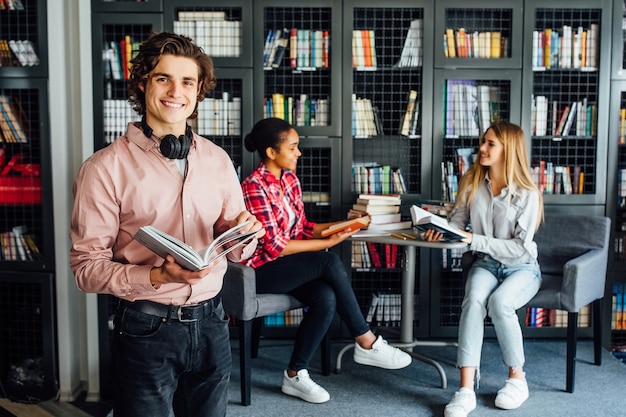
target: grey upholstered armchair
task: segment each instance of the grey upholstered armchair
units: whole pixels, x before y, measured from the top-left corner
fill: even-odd
[[[263,317],[275,313],[305,307],[299,301],[290,295],[278,294],[257,294],[255,273],[254,269],[243,265],[229,262],[221,294],[224,308],[227,314],[234,316],[238,320],[239,333],[241,393],[241,403],[248,406],[251,402],[251,366],[250,359],[257,356],[259,338]],[[321,345],[322,374],[330,375],[330,338],[327,334]]]
[[[535,237],[538,247],[538,256],[543,278],[541,289],[527,306],[568,311],[566,370],[566,392],[574,392],[574,384],[578,314],[581,308],[592,303],[592,311],[594,346],[594,364],[601,365],[602,324],[602,301],[604,297],[610,232],[610,218],[601,216],[568,215],[553,213],[546,213],[544,222]]]

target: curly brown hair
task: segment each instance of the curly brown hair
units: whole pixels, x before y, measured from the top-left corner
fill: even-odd
[[[152,32],[145,41],[141,43],[138,53],[131,61],[130,75],[128,83],[129,101],[133,109],[143,116],[146,111],[145,94],[140,87],[145,86],[145,82],[148,76],[158,63],[161,55],[169,55],[187,57],[195,60],[199,68],[199,88],[196,107],[189,118],[194,119],[198,114],[198,103],[204,100],[206,94],[213,90],[216,85],[216,81],[212,59],[204,53],[202,49],[194,44],[190,38],[173,33],[165,32],[156,33]]]

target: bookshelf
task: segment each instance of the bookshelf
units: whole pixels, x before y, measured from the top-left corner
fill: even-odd
[[[255,0],[254,5],[254,15],[261,24],[254,26],[253,55],[255,66],[255,120],[270,116],[282,118],[294,125],[302,138],[325,137],[340,137],[341,120],[340,91],[341,86],[340,59],[341,50],[339,41],[341,30],[340,26],[341,4],[328,0],[318,0],[302,2],[291,2],[286,7],[284,2],[268,0]],[[289,43],[283,46],[283,59],[277,62],[275,51],[280,43],[271,34],[281,33],[283,38],[289,33]],[[268,47],[268,57],[264,57],[266,43]],[[273,56],[272,62],[267,61]]]
[[[519,68],[521,64],[522,50],[522,44],[525,39],[525,34],[521,32],[524,3],[516,0],[497,1],[497,5],[490,1],[473,1],[470,8],[464,0],[449,0],[437,4],[435,19],[435,49],[434,58],[436,68]]]
[[[608,111],[608,101],[600,98],[609,96],[609,75],[610,55],[600,52],[610,50],[608,44],[611,28],[609,1],[584,2],[578,1],[568,2],[567,8],[558,2],[527,0],[525,4],[525,33],[532,33],[543,37],[544,41],[537,44],[526,44],[524,50],[524,74],[528,78],[523,95],[523,126],[526,132],[531,132],[531,163],[535,169],[543,162],[546,166],[545,172],[550,173],[550,167],[569,169],[573,191],[566,194],[567,189],[557,183],[551,186],[549,180],[544,192],[545,205],[563,205],[565,210],[574,205],[584,205],[592,212],[603,214],[606,194],[606,171]],[[559,129],[560,120],[566,117],[571,126],[569,131]],[[537,111],[536,100],[539,96],[547,103],[541,105],[542,110]],[[532,128],[543,124],[544,128]]]
[[[614,1],[613,6],[612,58],[611,73],[610,119],[608,141],[608,160],[607,215],[613,219],[613,231],[608,269],[610,278],[607,284],[603,321],[607,324],[609,331],[605,333],[605,340],[603,344],[611,349],[616,357],[624,361],[626,349],[626,326],[624,308],[624,293],[626,289],[624,274],[626,270],[626,249],[624,245],[626,238],[626,143],[626,62],[624,52],[624,39],[626,39],[626,6],[624,2]]]
[[[430,193],[429,164],[431,151],[432,107],[428,104],[432,93],[432,48],[424,47],[433,43],[434,1],[389,1],[384,3],[369,1],[344,1],[342,41],[344,53],[342,63],[342,151],[344,155],[342,170],[342,205],[345,214],[360,193],[401,193],[403,204]],[[391,317],[374,315],[371,324],[382,328],[397,328],[399,321],[392,318],[399,307],[393,301],[400,292],[403,266],[403,251],[397,245],[354,242],[344,247],[345,258],[351,260],[353,289],[366,317],[376,294],[390,306]],[[414,324],[416,334],[425,335],[427,331],[428,303],[428,280],[419,278],[427,275],[428,263],[422,260],[421,250],[416,257]],[[377,172],[391,172],[389,181],[362,181],[363,175],[356,176],[358,170],[372,176]],[[392,180],[394,170],[404,179],[402,188]],[[381,264],[366,263],[367,259],[375,258],[375,252]],[[403,217],[409,217],[407,205]]]
[[[5,342],[0,349],[0,384],[3,388],[3,396],[23,401],[53,399],[58,389],[54,284],[55,261],[52,210],[52,192],[50,142],[48,108],[48,64],[46,43],[47,23],[47,3],[42,0],[21,1],[21,7],[0,9],[0,50],[3,50],[0,69],[0,286],[1,301],[0,338]],[[29,366],[38,372],[36,379],[22,371]],[[17,48],[18,44],[33,47],[29,56],[24,49]]]
[[[555,166],[580,166],[584,174],[582,193],[544,195],[547,211],[601,214],[611,209],[618,161],[612,161],[609,129],[616,128],[609,120],[621,104],[609,104],[601,98],[609,96],[610,79],[623,77],[623,4],[606,0],[579,1],[531,0],[476,1],[470,5],[460,0],[391,0],[382,4],[373,0],[316,0],[285,3],[275,0],[200,1],[202,0],[130,2],[93,1],[95,149],[106,145],[102,132],[104,98],[125,98],[125,83],[121,80],[106,80],[102,67],[102,45],[129,33],[140,38],[152,29],[173,30],[181,12],[224,12],[227,21],[241,21],[241,49],[233,56],[213,56],[219,85],[210,99],[241,97],[240,134],[199,132],[226,149],[244,178],[257,165],[256,157],[243,149],[242,139],[254,122],[266,116],[267,103],[281,96],[296,102],[302,97],[327,100],[328,117],[315,117],[316,123],[292,121],[301,136],[302,157],[298,165],[309,218],[318,222],[342,218],[355,200],[352,169],[354,164],[369,163],[400,168],[406,184],[403,208],[423,199],[450,199],[450,192],[442,187],[442,177],[450,166],[452,175],[459,177],[458,149],[467,157],[476,148],[480,130],[495,115],[522,125],[527,133],[532,160],[550,162]],[[415,333],[422,336],[456,337],[463,288],[458,265],[460,254],[420,250],[417,257],[416,294],[422,300],[416,306]],[[609,51],[608,44],[613,38],[612,55],[599,53],[596,66],[586,65],[576,68],[541,67],[533,50],[533,34],[550,29],[557,34],[565,25],[590,32],[593,24],[599,32],[599,51]],[[562,113],[565,105],[575,102],[597,103],[595,128],[580,134],[555,135],[552,128],[552,108]],[[372,292],[393,290],[399,281],[402,258],[397,268],[353,268],[354,287],[364,311],[369,305]],[[500,52],[482,56],[451,56],[444,51],[446,28],[455,35],[463,28],[467,39],[500,33]],[[322,63],[298,62],[297,48],[292,67],[292,28],[298,32],[321,33],[323,46],[328,45],[328,56],[322,56]],[[469,89],[484,98],[478,126],[451,110],[447,94]],[[290,41],[276,43],[284,48],[282,59],[269,61],[266,48],[272,33],[287,29]],[[373,130],[354,130],[363,104],[370,105],[375,116]],[[536,128],[537,99],[544,96],[547,111],[545,132]],[[412,90],[417,118],[411,119],[407,131],[402,129]],[[537,337],[561,336],[560,330],[525,329],[526,333]],[[346,265],[350,266],[351,245],[340,248]],[[466,130],[447,129],[465,123]],[[420,51],[420,45],[437,45]]]
[[[94,93],[93,119],[94,123],[94,150],[101,149],[124,133],[128,122],[141,119],[128,104],[127,81],[128,77],[126,69],[129,61],[132,56],[132,49],[136,49],[141,41],[145,39],[152,30],[157,31],[162,30],[162,14],[156,13],[149,13],[149,7],[145,13],[92,13],[92,23],[94,30],[92,37]],[[140,3],[149,6],[151,2]],[[117,3],[129,3],[127,2],[113,2]]]

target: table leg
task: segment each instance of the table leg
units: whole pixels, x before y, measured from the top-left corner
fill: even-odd
[[[441,384],[441,388],[445,389],[447,386],[447,378],[445,372],[439,363],[434,360],[413,352],[412,348],[416,346],[450,346],[445,342],[420,342],[415,339],[413,335],[415,283],[416,247],[411,245],[404,245],[405,261],[402,274],[401,309],[400,342],[393,345],[404,349],[415,358],[421,361],[429,364],[436,368],[440,376]]]

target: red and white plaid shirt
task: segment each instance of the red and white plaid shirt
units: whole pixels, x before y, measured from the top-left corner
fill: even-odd
[[[301,186],[298,178],[291,170],[283,169],[280,180],[265,167],[262,161],[255,170],[243,181],[242,186],[246,207],[263,225],[266,231],[265,235],[261,238],[254,253],[245,263],[254,268],[278,258],[289,241],[310,239],[316,224],[307,220],[305,214]],[[290,208],[295,214],[295,223],[290,231],[289,224],[289,211],[285,199],[287,200]]]

